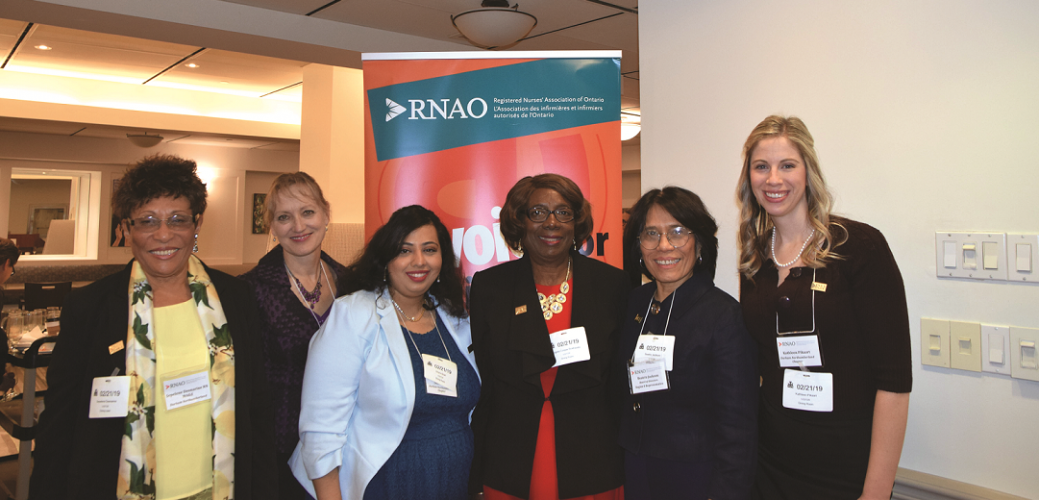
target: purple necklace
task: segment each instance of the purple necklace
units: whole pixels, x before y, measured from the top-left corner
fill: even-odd
[[[293,274],[286,264],[286,269],[294,281],[298,291],[303,298],[309,305],[312,312],[315,310],[316,304],[320,301],[321,295],[321,289],[322,285],[320,276],[324,274],[324,269],[319,260],[319,265],[320,273],[317,280],[315,289],[311,292],[306,290],[299,279]]]

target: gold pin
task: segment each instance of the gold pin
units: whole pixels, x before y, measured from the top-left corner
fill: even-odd
[[[515,308],[515,315],[519,315],[524,313],[527,312],[527,307],[526,305],[522,305]]]
[[[641,324],[642,318],[641,314],[637,314],[635,317],[635,321]]]
[[[822,292],[826,292],[827,287],[826,283],[817,282],[813,282],[811,286],[811,290],[816,291]]]
[[[110,354],[113,354],[122,350],[123,350],[124,346],[124,342],[120,340],[120,341],[116,342],[109,346],[109,350]]]

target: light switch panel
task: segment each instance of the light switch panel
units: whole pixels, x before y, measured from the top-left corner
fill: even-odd
[[[982,345],[981,327],[980,323],[974,323],[955,321],[949,321],[950,341],[951,345],[950,356],[950,364],[951,368],[977,372],[981,372],[982,362]]]
[[[1008,281],[1017,282],[1039,282],[1039,234],[1031,234],[1009,233],[1007,237],[1007,245]]]
[[[1013,378],[1039,381],[1039,329],[1010,326],[1011,374]]]
[[[1006,280],[1008,264],[1007,243],[1006,235],[1001,233],[969,232],[936,232],[936,276],[941,277],[950,277],[983,280]]]
[[[982,371],[996,374],[1011,375],[1010,358],[1010,345],[1009,328],[1005,326],[981,325],[981,361]]]
[[[938,366],[943,367],[950,367],[950,322],[946,320],[933,319],[929,318],[921,318],[921,360],[924,365]]]

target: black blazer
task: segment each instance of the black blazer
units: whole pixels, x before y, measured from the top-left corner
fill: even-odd
[[[708,497],[714,500],[749,499],[757,461],[757,407],[758,395],[757,348],[745,327],[739,302],[715,286],[710,276],[700,272],[684,282],[647,322],[645,333],[664,334],[675,337],[673,369],[669,374],[670,390],[631,395],[625,378],[621,416],[620,443],[627,451],[636,455],[699,465],[712,464],[712,476]],[[632,292],[624,323],[617,360],[617,377],[627,377],[628,362],[638,345],[638,339],[656,283],[649,283]]]
[[[126,339],[129,311],[128,294],[132,262],[121,271],[73,292],[67,298],[61,314],[61,331],[49,369],[45,411],[41,414],[34,455],[34,467],[30,484],[30,497],[34,499],[113,499],[116,492],[124,418],[88,419],[90,390],[94,377],[111,376],[116,368],[125,376],[125,349],[110,355],[108,346]],[[207,267],[207,272],[217,288],[233,339],[235,351],[235,497],[240,500],[276,498],[276,482],[272,409],[266,391],[260,317],[251,288],[243,281]]]
[[[472,422],[475,439],[475,451],[470,479],[470,493],[479,492],[484,485],[520,498],[528,498],[540,417],[545,399],[539,376],[555,363],[547,328],[536,292],[530,259],[525,257],[477,273],[473,278],[470,296],[470,310],[474,351],[483,382],[480,400],[474,412]],[[616,392],[607,387],[617,382],[610,372],[628,291],[627,277],[622,270],[573,252],[573,278],[571,323],[573,327],[585,326],[591,353],[591,360],[559,367],[551,396],[555,420],[557,467],[560,498],[568,498],[608,491],[623,484],[623,453],[617,442],[617,402],[609,399]]]

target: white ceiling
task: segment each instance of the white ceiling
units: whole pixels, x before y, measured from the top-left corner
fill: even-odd
[[[203,91],[299,102],[302,97],[302,69],[309,61],[281,59],[259,55],[10,20],[0,19],[0,63],[5,71],[19,71]],[[529,36],[509,50],[622,50],[622,110],[638,113],[638,29],[637,0],[524,0],[519,8],[536,16],[539,20]],[[452,25],[451,15],[480,7],[479,0],[234,0],[233,3],[393,32],[458,43],[466,42]],[[96,137],[120,137],[143,130],[88,124],[0,117],[0,130]],[[147,130],[164,136],[166,141],[197,144],[299,151],[298,141],[201,134],[179,131]]]

